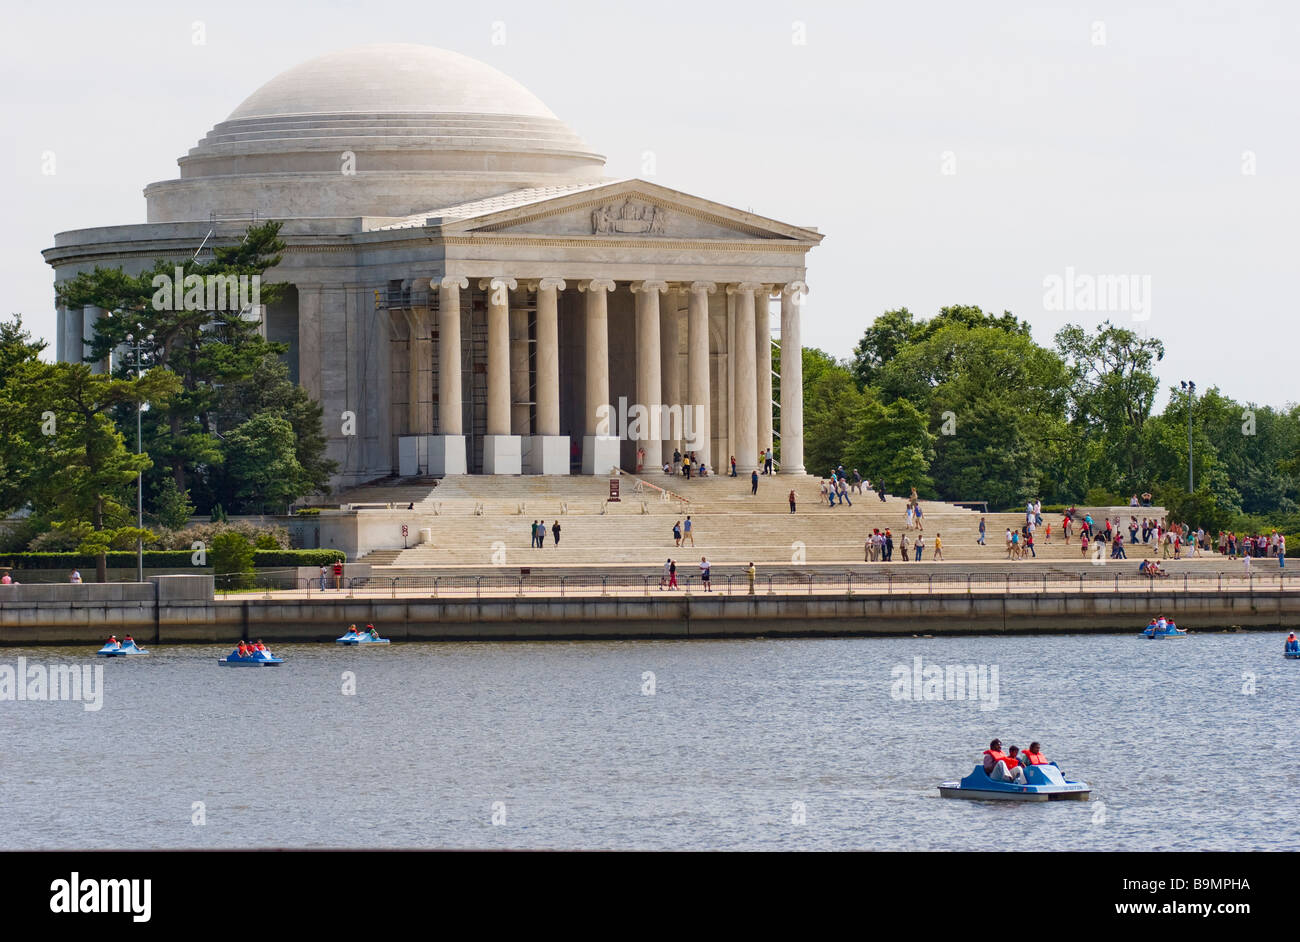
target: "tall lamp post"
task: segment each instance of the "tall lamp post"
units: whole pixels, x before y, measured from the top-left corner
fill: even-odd
[[[125,339],[135,352],[136,378],[142,376],[141,351],[141,338],[128,333]],[[142,491],[143,471],[138,471],[137,476],[137,529],[143,531]],[[142,455],[142,414],[147,408],[147,404],[142,402],[137,404],[137,455]],[[143,554],[142,535],[138,532],[137,539],[137,581],[143,584]],[[150,343],[153,339],[153,335],[149,334],[143,340]]]
[[[1193,467],[1192,408],[1196,385],[1194,381],[1180,381],[1180,385],[1187,395],[1189,466],[1188,491],[1190,495],[1194,490]]]

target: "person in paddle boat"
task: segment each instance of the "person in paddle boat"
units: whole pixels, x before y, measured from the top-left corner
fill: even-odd
[[[116,639],[115,635],[111,635],[107,642],[106,641],[106,646],[111,645],[117,649],[121,649],[122,643]]]
[[[1040,745],[1036,740],[1030,744],[1027,751],[1021,754],[1020,758],[1023,764],[1027,766],[1036,765],[1045,765],[1050,763],[1041,752]]]
[[[271,656],[269,651],[260,638],[251,646],[251,653],[269,657]]]
[[[1156,631],[1161,632],[1165,632],[1168,627],[1168,622],[1164,616],[1161,614],[1157,617],[1156,624]]]
[[[1157,623],[1156,618],[1152,617],[1146,629],[1146,631],[1150,633],[1154,633],[1157,627]]]
[[[1000,740],[995,738],[983,755],[983,767],[990,780],[1015,784],[1024,784],[1026,779],[1018,761],[1011,756],[1003,752]]]
[[[124,638],[122,644],[127,645],[134,646],[135,643],[132,636],[128,633]]]
[[[241,639],[236,649],[235,654],[238,659],[248,659],[252,655],[252,650],[246,642]]]
[[[356,636],[360,634],[355,623],[348,626],[345,636]]]
[[[368,634],[372,639],[376,640],[379,638],[379,634],[374,625],[368,623],[366,626],[366,630],[365,634]]]
[[[1284,650],[1287,653],[1300,653],[1300,639],[1298,639],[1296,634],[1293,630],[1286,638]]]

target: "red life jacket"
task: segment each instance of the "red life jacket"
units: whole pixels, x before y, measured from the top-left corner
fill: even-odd
[[[264,645],[262,643],[258,643],[253,646],[255,650],[260,652],[266,650]]]
[[[991,757],[995,766],[998,761],[1004,761],[1007,765],[1008,769],[1014,768],[1018,763],[1008,755],[996,750],[986,749],[984,755]]]
[[[1034,765],[1045,765],[1050,763],[1041,753],[1024,752],[1020,755],[1025,760],[1027,764]]]

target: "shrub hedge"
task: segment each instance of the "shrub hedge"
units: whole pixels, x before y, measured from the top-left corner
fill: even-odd
[[[42,569],[67,569],[94,570],[96,563],[96,557],[72,552],[20,552],[0,555],[0,567],[31,570]],[[309,550],[258,550],[254,552],[254,565],[258,568],[282,568],[298,566],[318,566],[346,560],[345,554],[340,550],[313,549]],[[194,568],[192,560],[193,552],[189,550],[147,551],[143,553],[143,565],[148,568],[170,568],[181,569]],[[106,556],[108,568],[133,568],[138,560],[136,552],[109,552]]]

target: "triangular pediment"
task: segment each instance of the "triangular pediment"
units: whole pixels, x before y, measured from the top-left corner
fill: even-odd
[[[823,237],[815,230],[794,226],[636,179],[579,187],[557,194],[526,191],[448,209],[426,223],[440,226],[445,234],[499,234],[623,240],[775,240],[814,245]]]

